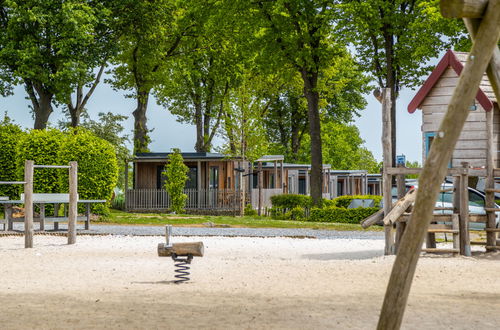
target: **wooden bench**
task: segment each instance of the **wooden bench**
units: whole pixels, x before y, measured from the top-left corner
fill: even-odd
[[[33,222],[40,222],[40,230],[45,230],[45,223],[53,223],[54,230],[59,230],[59,222],[64,222],[68,221],[68,216],[58,216],[60,205],[69,203],[69,194],[61,193],[33,193],[33,204],[38,205],[39,207],[39,216],[33,218]],[[20,200],[0,200],[0,204],[4,204],[5,208],[5,220],[0,223],[4,223],[4,230],[13,230],[13,222],[24,222],[24,217],[14,218],[12,212],[13,205],[24,203],[24,194],[21,194]],[[78,199],[78,203],[85,205],[85,216],[77,216],[77,221],[84,221],[84,227],[87,231],[90,227],[90,205],[93,203],[105,203],[107,200],[82,200]],[[54,216],[45,216],[45,209],[47,204],[54,204]]]

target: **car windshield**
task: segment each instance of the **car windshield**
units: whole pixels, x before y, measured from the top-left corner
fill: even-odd
[[[473,191],[469,191],[469,205],[472,206],[484,207],[485,205],[485,201],[483,197],[483,196],[480,195]]]

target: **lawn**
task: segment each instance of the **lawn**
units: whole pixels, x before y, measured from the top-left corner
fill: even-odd
[[[111,210],[111,214],[108,218],[98,220],[93,222],[114,224],[131,225],[162,225],[169,224],[177,226],[194,226],[235,227],[260,228],[307,228],[321,230],[363,231],[383,231],[383,227],[373,226],[366,230],[359,225],[355,224],[331,223],[300,221],[274,220],[268,217],[257,217],[247,216],[243,217],[225,216],[186,215],[177,215],[154,213],[131,213],[115,210]]]

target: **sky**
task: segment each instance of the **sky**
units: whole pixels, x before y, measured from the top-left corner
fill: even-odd
[[[196,137],[195,126],[177,122],[175,117],[166,109],[156,104],[154,98],[150,98],[148,109],[148,129],[154,129],[150,135],[152,139],[150,150],[154,152],[166,152],[173,148],[178,148],[186,152],[193,151]],[[407,113],[407,106],[417,91],[403,89],[397,103],[397,155],[405,154],[407,160],[421,162],[422,155],[421,122],[421,113],[418,111],[413,114]],[[125,128],[132,138],[133,122],[132,112],[135,108],[135,100],[125,97],[125,92],[115,91],[107,84],[101,83],[96,89],[87,106],[88,112],[91,118],[97,118],[98,112],[111,112],[130,116],[124,124]],[[354,123],[359,129],[361,137],[365,140],[365,145],[373,154],[378,161],[382,161],[382,146],[381,141],[382,123],[381,104],[371,95],[365,95],[368,104]],[[26,99],[26,93],[21,85],[14,88],[14,95],[6,97],[0,97],[0,119],[6,111],[8,116],[23,127],[32,128],[34,121],[29,110],[30,101]],[[58,121],[64,117],[60,108],[55,110],[49,120],[55,127]],[[221,139],[216,139],[214,143],[221,143]]]

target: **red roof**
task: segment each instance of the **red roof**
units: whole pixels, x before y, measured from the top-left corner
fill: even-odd
[[[422,103],[428,94],[449,66],[458,74],[459,76],[463,69],[467,58],[467,53],[457,53],[451,50],[448,50],[445,55],[440,61],[414,97],[408,105],[408,112],[413,113]],[[493,104],[492,99],[485,94],[482,87],[491,87],[485,74],[481,86],[476,96],[476,99],[481,106],[488,112],[493,108]]]

